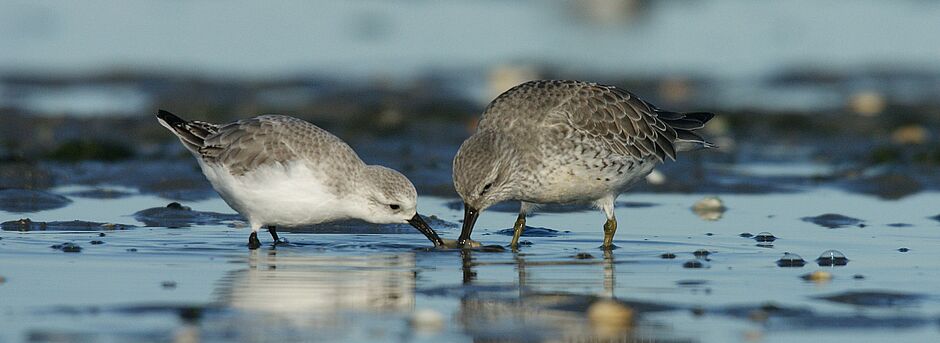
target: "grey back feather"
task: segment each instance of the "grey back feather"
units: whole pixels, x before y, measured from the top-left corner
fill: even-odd
[[[218,132],[207,137],[200,153],[204,160],[222,164],[234,175],[240,175],[264,165],[300,161],[313,165],[320,165],[329,157],[331,165],[359,166],[363,164],[360,158],[345,142],[328,132],[306,121],[292,117],[277,115],[264,115],[231,123],[221,127]],[[331,166],[319,166],[323,169]]]
[[[549,125],[566,125],[582,136],[600,143],[620,155],[643,159],[653,156],[660,160],[675,159],[677,151],[690,150],[696,146],[711,146],[692,131],[702,128],[713,115],[709,113],[680,113],[663,111],[637,97],[631,93],[614,87],[585,82],[565,80],[540,80],[523,83],[505,92],[492,101],[485,111],[479,129],[491,129],[499,131],[512,131],[526,126],[514,125],[520,121],[539,122]]]

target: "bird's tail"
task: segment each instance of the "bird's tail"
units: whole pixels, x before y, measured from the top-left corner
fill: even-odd
[[[681,113],[656,110],[657,117],[677,132],[677,138],[674,144],[677,151],[690,151],[704,149],[717,148],[717,146],[707,141],[702,137],[698,135],[695,131],[704,127],[707,122],[715,116],[715,113],[703,112],[695,112]]]
[[[199,149],[203,147],[205,138],[219,131],[219,125],[198,121],[187,121],[165,110],[159,110],[156,116],[160,124],[176,135],[187,149],[195,154],[199,154]]]

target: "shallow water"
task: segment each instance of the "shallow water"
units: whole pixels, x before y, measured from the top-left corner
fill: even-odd
[[[33,341],[255,341],[277,339],[285,341],[461,341],[499,339],[522,341],[571,340],[618,337],[636,341],[771,342],[850,337],[856,341],[935,341],[940,320],[940,294],[934,286],[940,280],[932,271],[939,267],[940,222],[930,218],[940,193],[925,192],[893,202],[827,188],[785,194],[721,196],[727,209],[718,220],[704,220],[689,209],[703,194],[627,194],[619,200],[656,205],[618,208],[619,229],[614,252],[601,252],[603,216],[595,210],[540,214],[529,219],[528,225],[558,231],[522,237],[529,243],[517,252],[429,251],[422,235],[398,228],[371,230],[385,234],[284,233],[290,244],[273,247],[265,234],[262,250],[246,250],[247,229],[236,221],[179,228],[145,227],[132,216],[139,210],[167,205],[167,200],[121,188],[132,195],[105,199],[68,196],[73,202],[63,208],[29,213],[0,212],[3,222],[28,217],[35,221],[84,220],[142,226],[125,230],[0,232],[0,342]],[[613,297],[638,313],[634,324],[612,330],[589,321],[585,311],[597,300]],[[485,244],[507,245],[509,237],[496,233],[511,226],[516,216],[512,212],[488,211],[481,215],[473,237]],[[448,206],[452,199],[421,197],[420,212],[455,224],[463,213]],[[800,218],[834,213],[864,220],[865,225],[830,229]],[[848,259],[846,266],[820,267],[814,260],[828,249],[840,250]],[[197,211],[233,213],[219,198],[183,203]],[[807,260],[804,267],[778,267],[776,262],[787,251]],[[821,269],[832,274],[830,281],[806,281],[799,276]],[[778,240],[763,243],[739,234],[771,232]],[[69,253],[49,247],[69,241],[82,247],[81,253]],[[51,189],[56,194],[80,194],[90,188],[73,186]],[[460,229],[438,223],[441,236],[454,239]],[[683,268],[691,260],[699,260],[703,268]],[[659,257],[663,253],[675,254],[673,260]]]

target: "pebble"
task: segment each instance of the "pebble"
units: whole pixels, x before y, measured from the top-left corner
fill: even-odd
[[[440,331],[444,326],[445,321],[442,313],[432,309],[422,309],[414,312],[409,321],[410,325],[415,329],[419,331],[429,332]]]
[[[632,308],[613,300],[609,300],[605,299],[594,302],[587,310],[587,315],[590,322],[594,325],[608,327],[629,327],[633,321],[635,312]]]
[[[593,259],[594,257],[594,256],[588,253],[582,252],[575,255],[574,258],[579,259]]]
[[[710,196],[711,197],[706,197],[696,202],[692,207],[692,211],[702,219],[710,221],[715,221],[719,220],[727,209],[724,205],[722,200],[718,197]]]
[[[683,265],[683,268],[696,269],[703,268],[706,266],[705,263],[699,260],[688,260],[690,261],[686,261]]]
[[[898,249],[899,252],[906,252],[910,251],[910,249],[906,247],[903,247]]]
[[[802,279],[819,283],[826,282],[830,281],[833,277],[831,273],[826,271],[818,270],[811,273],[805,274],[801,276]]]
[[[672,253],[664,253],[660,255],[660,258],[665,259],[675,259],[676,257],[676,255]]]
[[[82,248],[78,245],[73,243],[65,243],[61,244],[58,244],[50,246],[52,248],[58,250],[60,250],[67,253],[76,253],[81,252]]]
[[[176,288],[177,284],[175,281],[163,281],[161,284],[162,287],[166,289],[169,289]]]
[[[805,260],[801,256],[787,252],[785,252],[783,256],[776,262],[779,267],[803,267],[805,264]]]
[[[846,265],[849,261],[844,254],[836,250],[826,250],[815,260],[819,266],[842,266]]]
[[[768,232],[761,232],[754,236],[754,240],[758,242],[773,242],[778,239],[772,233]]]

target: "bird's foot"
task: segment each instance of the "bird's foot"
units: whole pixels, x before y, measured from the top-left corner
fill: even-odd
[[[249,237],[248,244],[248,248],[252,250],[257,249],[261,247],[261,243],[257,236],[257,232],[252,232]]]
[[[463,244],[460,244],[457,240],[447,239],[442,238],[443,244],[440,248],[450,249],[471,248],[476,248],[482,246],[481,242],[470,240]]]
[[[290,243],[287,239],[282,237],[283,238],[279,238],[273,242],[275,246],[284,245],[289,245]]]

